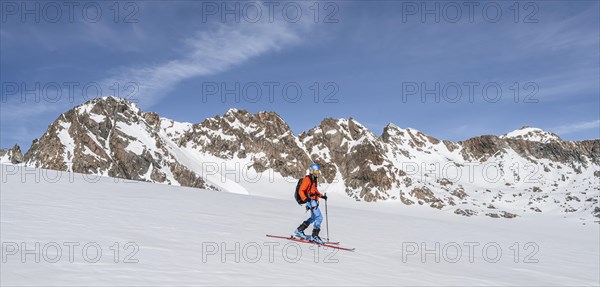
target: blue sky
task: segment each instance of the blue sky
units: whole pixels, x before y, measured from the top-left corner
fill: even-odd
[[[179,121],[198,122],[232,108],[246,109],[252,112],[275,111],[285,119],[295,133],[310,129],[326,117],[353,117],[378,135],[389,121],[401,127],[412,127],[440,139],[461,140],[483,134],[503,134],[527,124],[558,133],[564,140],[600,139],[600,6],[594,1],[520,2],[517,8],[512,1],[497,2],[483,14],[484,1],[474,8],[471,20],[465,2],[415,2],[373,1],[318,2],[285,2],[274,8],[272,21],[263,2],[226,2],[249,10],[237,24],[232,15],[223,15],[222,2],[164,1],[122,2],[117,11],[111,2],[94,2],[103,14],[97,20],[82,17],[83,7],[74,7],[73,21],[69,20],[66,6],[40,8],[40,22],[31,15],[21,17],[23,5],[35,11],[35,2],[28,1],[12,6],[3,2],[0,26],[0,74],[2,85],[0,146],[7,147],[17,142],[25,151],[61,113],[97,95],[92,85],[100,85],[103,95],[114,95],[111,84],[118,83],[121,97],[130,94],[141,108]],[[439,4],[440,21],[432,14],[423,14],[423,9],[434,9]],[[59,101],[48,100],[57,94],[56,85],[62,86]],[[255,7],[261,8],[262,15],[254,23]],[[297,22],[293,22],[297,6],[303,11]],[[283,17],[281,8],[288,3],[288,8],[289,18]],[[233,89],[237,83],[241,89],[227,94],[223,88]],[[69,85],[75,85],[73,100],[69,98]],[[462,15],[456,14],[456,7],[447,3],[458,3]],[[22,103],[23,88],[31,91]],[[420,98],[424,89],[434,90],[425,94],[425,102]],[[303,91],[294,102],[297,86]],[[320,12],[315,23],[314,10],[318,7]],[[62,17],[52,22],[60,8]],[[269,86],[273,87],[273,97],[269,99]],[[473,96],[469,99],[469,86],[473,86]],[[497,87],[503,91],[495,101]],[[315,102],[314,90],[319,90],[319,98]],[[82,86],[92,87],[84,94]],[[494,14],[497,6],[502,14]],[[136,23],[124,23],[126,18]],[[516,102],[515,91],[520,91]]]

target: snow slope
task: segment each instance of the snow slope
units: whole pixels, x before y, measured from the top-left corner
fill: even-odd
[[[15,166],[2,165],[0,194],[1,234],[3,260],[0,271],[1,285],[57,286],[142,285],[470,285],[518,285],[522,286],[581,285],[599,286],[600,250],[600,225],[596,223],[583,224],[575,219],[546,215],[534,215],[507,220],[484,217],[465,217],[431,212],[427,206],[407,206],[397,202],[371,203],[342,200],[343,194],[331,193],[328,208],[331,238],[342,242],[344,246],[357,247],[356,252],[335,252],[322,248],[315,263],[315,247],[266,238],[267,233],[288,235],[307,215],[292,199],[278,199],[157,184],[118,180],[111,178],[27,168],[26,173]],[[443,255],[438,263],[431,253],[422,262],[421,251],[412,256],[402,251],[415,246],[434,249],[436,241],[440,243],[439,254]],[[36,263],[33,254],[25,255],[25,263],[21,263],[22,249],[14,252],[13,247],[32,249],[39,243],[40,262]],[[497,263],[486,262],[497,256],[492,247],[484,258],[482,251],[484,244],[498,246],[503,252]],[[101,248],[103,254],[96,263],[85,262],[96,257],[95,248],[88,248],[85,257],[82,252],[84,244]],[[56,252],[56,245],[61,246],[62,256],[56,263],[50,263]],[[478,243],[470,263],[468,242]],[[69,262],[68,245],[74,243],[73,263]],[[461,246],[462,255],[456,263],[451,262],[457,253],[456,245]],[[222,246],[232,251],[222,261]],[[132,253],[137,263],[122,262]],[[519,256],[515,256],[512,249],[519,242]],[[114,262],[115,249],[119,249],[118,264]],[[235,253],[240,255],[239,262],[235,262]],[[236,242],[240,244],[236,253]]]

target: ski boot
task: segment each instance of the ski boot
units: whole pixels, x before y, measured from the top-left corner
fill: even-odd
[[[319,237],[320,228],[314,228],[312,233],[312,237],[311,235],[310,240],[318,244],[324,244],[323,240]]]
[[[309,236],[304,233],[304,231],[310,224],[310,222],[306,221],[304,221],[297,229],[296,231],[295,229],[294,236],[296,236],[298,238],[308,240],[309,238]]]

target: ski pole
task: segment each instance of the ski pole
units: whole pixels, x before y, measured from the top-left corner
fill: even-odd
[[[329,228],[328,219],[327,202],[329,200],[325,200],[325,205],[326,219],[326,223],[327,229],[326,227],[327,238],[328,243],[329,241]],[[326,192],[325,195],[326,197]]]

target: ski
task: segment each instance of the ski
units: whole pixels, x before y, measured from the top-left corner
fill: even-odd
[[[305,239],[297,237],[295,237],[292,235],[288,237],[279,236],[273,235],[266,235],[269,237],[279,238],[286,239],[291,239],[303,241],[310,242],[312,243],[314,241],[312,241]],[[324,244],[333,245],[338,245],[341,243],[339,242],[334,242],[326,241],[328,242],[324,242]]]
[[[339,242],[328,242],[321,244],[319,244],[315,242],[309,240],[298,238],[291,236],[285,237],[287,236],[279,236],[266,234],[267,237],[283,239],[289,240],[302,243],[314,244],[319,246],[337,249],[347,251],[353,251],[356,249],[354,248],[339,247]]]
[[[269,237],[289,240],[302,243],[314,244],[319,246],[328,247],[341,250],[349,251],[353,251],[356,249],[354,248],[350,248],[342,247],[338,246],[339,242],[327,242],[323,244],[319,244],[315,242],[309,240],[298,238],[291,236],[287,237],[283,236],[269,235],[268,234],[265,236]]]

